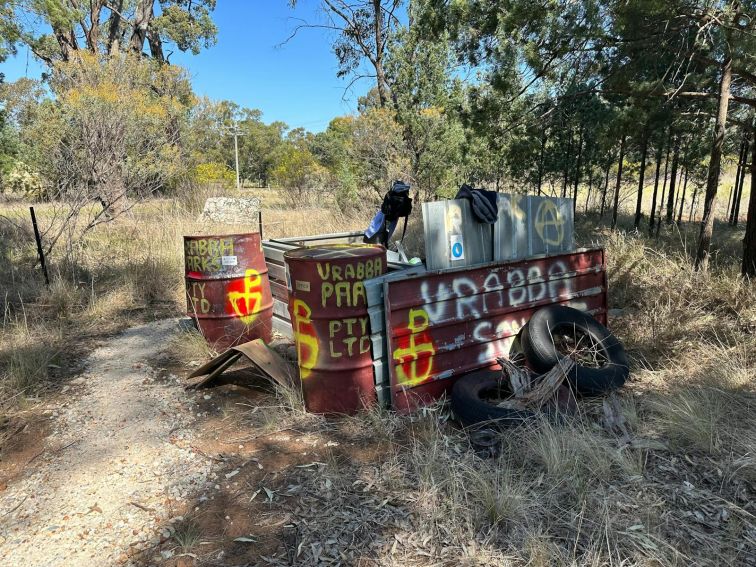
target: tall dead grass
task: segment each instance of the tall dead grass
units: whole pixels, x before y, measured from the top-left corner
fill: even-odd
[[[633,372],[618,401],[625,429],[622,433],[605,424],[600,403],[581,400],[581,413],[558,424],[542,421],[504,432],[497,437],[497,457],[482,458],[440,405],[406,419],[377,408],[336,425],[304,412],[300,391],[280,389],[269,407],[255,409],[252,419],[262,432],[284,427],[321,432],[336,427],[348,427],[367,443],[381,445],[375,461],[365,464],[337,462],[326,468],[330,484],[346,495],[369,467],[378,505],[405,509],[407,517],[386,528],[386,536],[413,542],[413,551],[386,552],[378,561],[386,565],[636,565],[747,564],[756,554],[756,444],[756,338],[756,288],[737,277],[737,236],[719,232],[722,244],[711,274],[694,273],[685,236],[672,230],[663,232],[660,240],[580,226],[582,241],[606,246],[611,308],[619,310],[609,324],[629,350]],[[168,200],[152,200],[137,208],[133,215],[93,231],[70,258],[57,253],[50,261],[54,284],[47,290],[33,267],[35,250],[24,224],[25,207],[6,206],[2,214],[14,215],[21,229],[4,228],[0,254],[10,269],[1,274],[3,317],[0,332],[0,400],[19,400],[58,380],[69,365],[95,342],[136,321],[180,314],[184,310],[182,234],[253,230],[257,227],[212,227],[197,224],[188,209]],[[344,218],[326,209],[286,210],[276,208],[263,210],[266,237],[341,231],[363,227],[368,218]],[[182,342],[185,360],[202,344],[196,335]],[[329,517],[312,527],[329,534]]]
[[[28,204],[19,201],[0,204],[0,259],[7,268],[0,272],[0,304],[2,315],[0,330],[0,404],[33,394],[41,387],[53,387],[95,342],[130,325],[157,318],[180,315],[185,309],[182,235],[191,234],[212,234],[257,231],[258,225],[215,225],[197,222],[197,212],[207,195],[193,193],[182,199],[152,199],[139,204],[132,211],[113,222],[98,226],[81,241],[58,245],[47,260],[52,285],[46,287],[36,263],[36,250],[28,214]],[[265,237],[292,236],[357,228],[364,220],[345,221],[340,215],[324,209],[288,211],[274,208],[263,211]],[[43,229],[57,213],[55,204],[35,204],[36,214]],[[263,203],[275,200],[275,191],[255,190]]]

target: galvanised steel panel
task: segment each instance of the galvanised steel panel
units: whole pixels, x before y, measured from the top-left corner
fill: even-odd
[[[529,256],[540,254],[550,254],[569,251],[573,249],[574,234],[573,199],[563,198],[529,196],[528,201],[528,214],[527,218],[529,242]]]
[[[436,270],[446,268],[455,268],[483,264],[493,259],[492,226],[477,221],[472,214],[469,201],[461,199],[427,202],[422,204],[426,257],[425,262],[428,270]]]
[[[498,198],[498,219],[494,226],[493,243],[494,261],[517,260],[540,254],[550,254],[574,250],[574,221],[572,200],[559,198],[501,194]]]
[[[529,252],[528,225],[527,221],[528,211],[528,197],[520,194],[498,194],[498,217],[493,230],[493,261],[503,261],[527,258]]]
[[[515,262],[497,263],[465,269],[429,272],[404,279],[384,282],[388,355],[392,402],[397,411],[407,411],[439,396],[451,387],[456,377],[468,371],[492,366],[498,356],[507,356],[512,341],[520,329],[537,309],[545,305],[561,303],[589,312],[605,323],[607,306],[604,252],[600,248],[566,254],[537,257]]]

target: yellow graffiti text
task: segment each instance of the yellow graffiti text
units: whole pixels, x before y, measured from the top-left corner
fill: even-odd
[[[370,351],[370,337],[368,333],[368,317],[362,318],[348,318],[329,321],[329,353],[332,358],[339,358],[345,355],[349,357],[356,355],[361,355]]]
[[[352,282],[347,281],[338,283],[324,282],[321,285],[321,298],[322,306],[325,307],[329,302],[335,302],[336,307],[355,307],[366,304],[366,294],[364,284],[362,281]]]
[[[219,238],[215,239],[209,238],[207,239],[191,240],[185,241],[185,254],[186,266],[188,271],[204,272],[212,272],[221,270],[222,266],[222,256],[234,256],[234,242],[232,238]]]
[[[191,309],[193,313],[206,314],[210,312],[211,306],[210,301],[206,299],[204,294],[206,282],[190,282],[192,283],[187,283],[186,292],[191,304]]]

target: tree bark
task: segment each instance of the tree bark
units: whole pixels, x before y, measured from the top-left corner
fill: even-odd
[[[610,171],[611,163],[607,163],[605,174],[604,187],[603,187],[601,204],[600,211],[600,217],[602,220],[605,212],[606,198],[608,190],[609,176]]]
[[[751,187],[745,234],[743,242],[744,248],[742,270],[742,275],[752,278],[756,278],[756,122],[754,122],[754,142],[752,151],[751,168]]]
[[[732,226],[738,226],[743,188],[746,174],[749,145],[749,141],[746,137],[744,141],[743,163],[742,165],[740,179],[737,185],[737,189],[736,198],[733,210],[733,215]]]
[[[617,224],[618,216],[618,208],[623,166],[624,155],[626,142],[626,134],[623,134],[621,141],[616,184],[613,208],[613,212],[611,228],[615,229]]]
[[[641,160],[639,174],[639,180],[636,204],[634,227],[637,231],[641,220],[642,214],[642,204],[644,183],[648,144],[648,129],[644,128],[643,140],[642,141]]]
[[[140,55],[143,51],[144,43],[147,37],[148,29],[154,14],[154,0],[138,0],[134,18],[134,29],[130,41],[130,49]]]
[[[576,211],[577,207],[577,203],[578,189],[580,178],[582,161],[583,147],[584,129],[581,125],[579,140],[578,152],[577,159],[575,177],[574,181],[573,200],[573,215]]]
[[[669,188],[669,192],[667,196],[666,219],[666,224],[670,224],[673,222],[675,209],[675,195],[677,176],[679,161],[680,140],[678,136],[675,139],[674,150],[673,154],[671,175]]]
[[[663,138],[661,143],[658,149],[657,149],[655,161],[656,162],[655,173],[654,187],[650,212],[649,227],[649,235],[653,234],[656,211],[656,207],[658,190],[660,171],[664,142]]]
[[[718,108],[712,143],[710,162],[708,171],[706,191],[704,201],[704,206],[695,264],[696,269],[705,271],[708,267],[710,244],[713,231],[714,209],[717,194],[721,165],[722,149],[726,132],[726,124],[732,77],[732,58],[728,55],[722,66],[722,75],[720,86]]]
[[[687,187],[688,179],[688,168],[686,165],[684,168],[684,180],[682,188],[679,211],[677,221],[678,226],[682,223],[682,219]]]

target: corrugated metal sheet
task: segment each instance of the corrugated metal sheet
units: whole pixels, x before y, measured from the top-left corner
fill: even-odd
[[[453,379],[465,372],[491,366],[498,356],[507,356],[511,342],[536,309],[545,305],[556,303],[567,304],[591,313],[601,321],[606,322],[606,275],[603,249],[591,249],[572,253],[531,258],[521,261],[493,264],[456,270],[430,271],[399,279],[386,279],[383,283],[387,356],[392,404],[399,411],[407,411],[441,395],[453,384]]]
[[[345,232],[339,233],[282,238],[263,241],[263,250],[268,270],[271,291],[273,298],[273,327],[275,331],[289,338],[293,338],[291,320],[288,311],[288,304],[289,298],[287,269],[284,259],[284,254],[288,251],[304,246],[313,246],[323,244],[346,243],[361,243],[363,238],[363,232]],[[396,262],[388,262],[388,271],[396,271],[405,269],[410,265]]]
[[[426,265],[429,270],[437,270],[447,268],[454,268],[477,265],[491,261],[493,257],[492,236],[492,226],[476,221],[472,214],[469,201],[461,199],[429,202],[422,203],[426,259]]]
[[[383,286],[386,281],[393,281],[425,273],[426,269],[422,266],[415,266],[405,270],[388,273],[380,277],[364,281],[367,296],[368,314],[370,320],[374,379],[375,379],[377,399],[381,405],[388,407],[391,403],[390,392],[389,364],[388,349],[386,342]]]
[[[425,239],[426,264],[429,270],[479,265],[492,261],[518,260],[537,255],[572,251],[574,247],[574,224],[572,199],[530,196],[503,193],[498,195],[498,218],[494,226],[478,222],[472,214],[468,200],[451,200],[423,203],[423,215]]]
[[[498,201],[498,219],[494,226],[494,261],[517,260],[540,254],[552,254],[574,250],[574,224],[572,199],[500,194]]]

